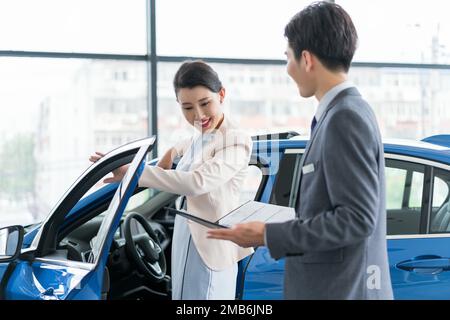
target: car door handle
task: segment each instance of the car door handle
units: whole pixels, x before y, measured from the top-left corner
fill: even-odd
[[[430,274],[436,274],[441,272],[450,270],[450,258],[444,258],[439,256],[431,255],[426,255],[422,256],[419,256],[412,259],[401,262],[396,265],[397,268],[407,271],[412,272]]]

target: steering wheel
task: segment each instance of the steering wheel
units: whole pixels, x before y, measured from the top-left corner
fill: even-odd
[[[160,282],[166,274],[166,261],[165,256],[155,232],[147,220],[140,214],[134,212],[127,215],[124,222],[124,234],[126,242],[126,250],[128,255],[137,266],[139,271],[148,279],[154,282]],[[143,234],[133,235],[131,231],[131,222],[133,219],[140,223],[146,232]]]

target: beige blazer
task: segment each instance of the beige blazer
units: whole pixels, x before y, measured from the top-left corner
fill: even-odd
[[[192,162],[189,171],[167,170],[154,166],[146,166],[139,181],[139,185],[181,195],[185,195],[187,199],[187,211],[200,217],[212,221],[216,221],[238,206],[241,188],[246,175],[252,149],[252,141],[250,136],[241,130],[226,116],[221,125],[212,135],[209,142],[190,153],[189,160]],[[189,228],[195,245],[204,263],[213,270],[221,270],[229,267],[253,252],[253,248],[242,248],[231,242],[222,240],[207,239],[207,228],[188,219]],[[188,153],[188,148],[193,148],[193,138],[179,142],[175,147],[178,155],[182,156]]]

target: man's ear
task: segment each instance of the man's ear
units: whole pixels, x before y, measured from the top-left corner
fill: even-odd
[[[307,50],[303,50],[302,53],[302,58],[304,62],[305,66],[305,71],[307,72],[311,72],[312,68],[313,68],[314,58],[312,54],[308,51]]]

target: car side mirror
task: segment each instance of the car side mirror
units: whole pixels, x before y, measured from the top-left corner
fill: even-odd
[[[7,262],[12,261],[17,258],[21,251],[23,241],[24,233],[24,227],[17,225],[15,226],[11,226],[0,229],[0,262]]]

